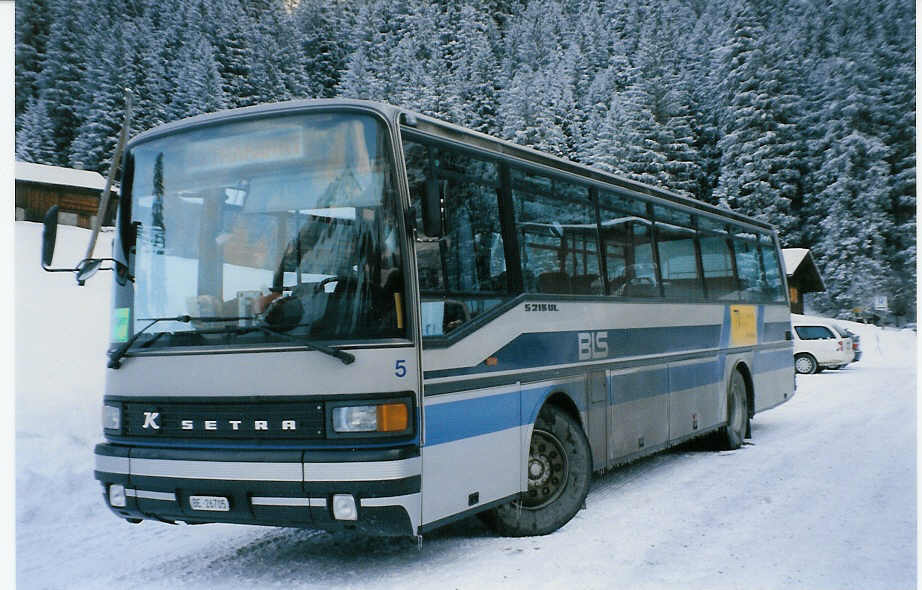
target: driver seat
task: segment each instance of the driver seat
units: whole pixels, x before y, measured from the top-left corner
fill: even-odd
[[[354,276],[342,276],[337,280],[334,290],[330,293],[325,293],[326,303],[322,316],[318,317],[313,324],[311,331],[311,335],[334,337],[338,335],[346,335],[354,331],[359,324],[359,319],[368,313],[364,308],[370,303],[369,297],[360,294],[358,279]]]

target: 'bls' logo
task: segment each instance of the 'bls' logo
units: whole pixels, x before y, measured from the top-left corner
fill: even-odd
[[[582,332],[578,333],[578,354],[579,360],[587,360],[607,358],[608,354],[607,331],[598,331],[596,332]]]

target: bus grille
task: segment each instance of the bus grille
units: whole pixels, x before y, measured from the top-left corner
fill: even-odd
[[[123,432],[130,437],[208,440],[298,440],[324,438],[324,411],[322,402],[313,401],[291,402],[266,402],[247,404],[238,403],[138,402],[123,403]]]

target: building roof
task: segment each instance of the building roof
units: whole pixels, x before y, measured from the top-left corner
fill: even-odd
[[[792,286],[796,286],[801,293],[826,291],[825,286],[819,270],[814,261],[809,249],[799,248],[782,249],[782,255],[788,279],[788,283]]]
[[[787,274],[788,276],[792,276],[794,272],[804,259],[809,253],[809,249],[799,248],[788,248],[786,249],[782,249],[782,254]]]
[[[30,182],[79,188],[101,191],[105,188],[105,178],[97,172],[17,161],[15,161],[15,177],[17,182]]]

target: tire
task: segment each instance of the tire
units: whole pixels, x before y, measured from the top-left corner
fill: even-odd
[[[727,392],[727,425],[721,429],[723,445],[725,449],[733,450],[741,447],[749,428],[749,414],[747,388],[744,377],[739,370],[734,370],[729,380]]]
[[[501,535],[518,537],[549,534],[566,524],[582,507],[589,490],[591,475],[591,450],[579,422],[555,406],[544,406],[536,420],[532,436],[528,464],[528,491],[515,501],[495,509],[485,518]]]
[[[796,373],[803,374],[812,374],[818,372],[818,364],[813,356],[805,353],[802,353],[794,356],[794,365]]]

